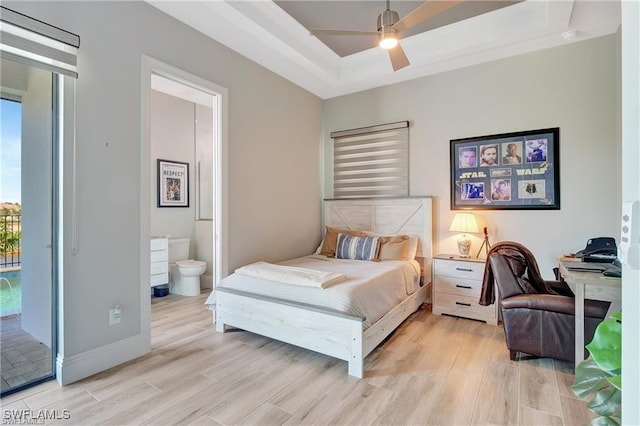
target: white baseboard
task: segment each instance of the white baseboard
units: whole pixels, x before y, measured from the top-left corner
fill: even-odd
[[[148,336],[145,338],[141,335],[137,335],[116,342],[75,355],[64,357],[58,354],[56,361],[56,379],[60,385],[67,385],[92,375],[141,356],[150,351],[150,342]]]

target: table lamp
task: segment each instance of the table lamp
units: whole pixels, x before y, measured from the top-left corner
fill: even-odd
[[[469,256],[471,241],[465,233],[478,233],[479,231],[477,223],[472,213],[457,213],[455,216],[450,228],[450,231],[455,232],[459,232],[463,233],[459,237],[457,243],[460,257],[467,258],[471,256]]]

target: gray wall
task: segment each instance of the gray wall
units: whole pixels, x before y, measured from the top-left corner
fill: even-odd
[[[148,225],[149,218],[140,218],[141,57],[145,54],[229,89],[228,155],[229,221],[229,269],[257,260],[275,261],[314,250],[320,238],[320,154],[322,103],[320,99],[142,2],[2,2],[5,6],[80,35],[81,43],[78,64],[76,133],[77,137],[77,255],[70,252],[71,208],[70,192],[65,193],[64,263],[62,352],[67,359],[140,334],[140,254],[138,238],[142,224]],[[117,326],[108,326],[108,309],[116,304],[122,307],[122,323]],[[71,165],[66,158],[65,187],[70,180]]]
[[[538,258],[543,276],[553,277],[552,269],[557,263],[556,255],[582,249],[588,238],[596,236],[618,236],[618,221],[621,202],[620,152],[618,88],[619,62],[616,56],[618,37],[610,36],[479,65],[325,101],[324,117],[325,135],[325,196],[332,196],[332,143],[328,135],[332,131],[410,119],[410,195],[435,195],[434,231],[436,252],[456,253],[456,235],[448,230],[455,212],[450,210],[449,149],[451,139],[560,126],[560,165],[561,211],[474,211],[480,226],[488,226],[491,241],[510,240],[518,241],[529,247]],[[482,241],[479,234],[472,243],[472,253],[477,253]]]

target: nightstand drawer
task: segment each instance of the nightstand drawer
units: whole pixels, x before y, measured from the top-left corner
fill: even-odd
[[[435,259],[434,262],[434,274],[436,275],[478,280],[482,280],[484,271],[484,263],[455,260]]]
[[[479,298],[481,290],[481,281],[473,280],[469,279],[435,275],[436,288],[438,292],[442,292],[459,295]]]
[[[444,313],[446,314],[485,321],[490,324],[497,324],[495,305],[485,306],[478,305],[478,297],[464,296],[450,294],[446,293],[436,292],[434,296],[433,313],[439,315]]]
[[[446,314],[485,321],[490,324],[497,324],[497,310],[496,305],[482,306],[478,304],[482,288],[485,262],[479,259],[460,258],[454,255],[441,254],[435,257],[433,263],[433,291],[432,312],[437,315]]]

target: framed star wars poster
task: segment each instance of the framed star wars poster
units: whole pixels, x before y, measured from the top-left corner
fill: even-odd
[[[451,210],[478,209],[509,209],[513,210],[536,209],[560,210],[559,169],[559,128],[542,129],[450,140]]]

